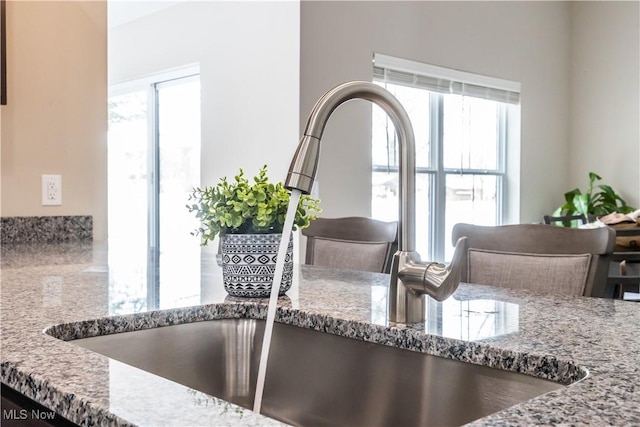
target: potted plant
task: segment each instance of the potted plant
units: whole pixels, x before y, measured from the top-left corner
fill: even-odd
[[[291,193],[282,182],[271,183],[267,175],[267,168],[265,164],[250,184],[242,168],[231,183],[224,176],[216,186],[192,189],[187,207],[201,222],[201,226],[192,234],[201,236],[202,245],[206,245],[218,236],[221,238],[222,266],[225,290],[232,296],[249,297],[269,297],[275,269],[275,264]],[[320,201],[307,195],[302,195],[296,209],[293,231],[307,227],[320,211],[318,205]],[[291,287],[293,272],[293,237],[291,233],[284,268],[284,272],[278,295],[283,295]]]
[[[624,214],[632,212],[635,208],[628,206],[625,200],[621,197],[608,185],[601,184],[594,188],[594,183],[602,178],[595,173],[589,171],[589,185],[585,193],[577,188],[565,193],[565,203],[554,211],[553,216],[565,216],[582,214],[587,218],[600,216],[615,212]]]

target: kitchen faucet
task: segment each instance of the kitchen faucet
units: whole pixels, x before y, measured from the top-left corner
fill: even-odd
[[[330,90],[318,100],[311,112],[303,135],[291,163],[285,183],[287,188],[300,190],[307,195],[311,192],[317,171],[320,143],[327,121],[335,109],[343,103],[352,99],[362,99],[367,100],[381,107],[391,119],[398,135],[400,155],[399,168],[399,198],[398,249],[393,258],[389,290],[389,318],[390,322],[405,323],[425,322],[425,294],[441,302],[452,295],[458,287],[467,246],[466,238],[462,237],[457,241],[452,261],[448,266],[434,262],[422,262],[415,248],[415,142],[412,125],[407,113],[400,103],[390,92],[379,86],[369,82],[354,81],[341,84]]]

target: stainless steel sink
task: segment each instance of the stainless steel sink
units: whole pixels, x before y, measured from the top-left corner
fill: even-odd
[[[530,376],[356,340],[287,325],[275,323],[262,405],[264,414],[290,424],[305,426],[437,426],[460,425],[564,386],[558,383]],[[184,324],[76,340],[72,343],[209,394],[248,408],[252,408],[264,326],[264,320],[240,319],[225,319]]]

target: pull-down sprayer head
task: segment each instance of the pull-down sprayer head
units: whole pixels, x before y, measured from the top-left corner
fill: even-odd
[[[301,139],[291,163],[285,183],[286,188],[301,190],[305,195],[311,193],[316,176],[319,159],[320,139],[305,134]]]

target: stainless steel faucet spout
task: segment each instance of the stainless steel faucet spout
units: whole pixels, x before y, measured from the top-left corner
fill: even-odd
[[[389,295],[390,321],[405,323],[424,320],[424,299],[422,295],[427,294],[439,300],[444,300],[456,290],[459,282],[459,268],[454,262],[462,263],[461,255],[454,258],[449,268],[433,263],[424,264],[415,250],[415,142],[412,125],[407,113],[400,103],[390,92],[379,86],[369,82],[353,81],[336,86],[320,98],[311,111],[305,130],[291,163],[285,183],[286,188],[297,189],[305,193],[310,193],[315,179],[320,153],[320,143],[327,121],[335,109],[343,103],[352,99],[362,99],[367,100],[379,106],[387,113],[395,127],[398,137],[400,154],[399,165],[399,193],[398,252],[395,256],[392,268]],[[456,254],[462,253],[464,244],[456,244]]]

